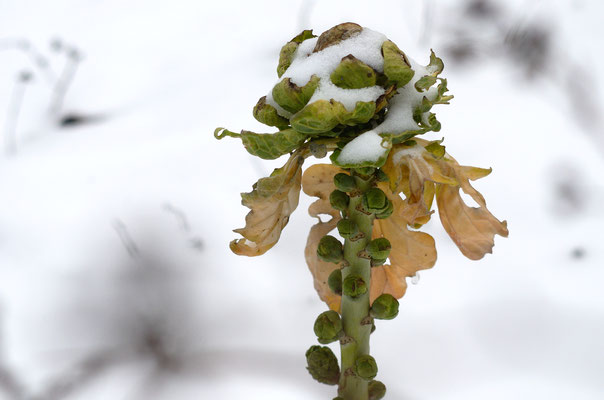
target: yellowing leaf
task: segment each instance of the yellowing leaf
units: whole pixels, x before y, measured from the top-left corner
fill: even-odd
[[[410,231],[407,227],[408,221],[404,216],[407,205],[397,194],[393,194],[384,183],[379,186],[393,203],[394,211],[390,218],[374,220],[373,238],[386,237],[391,242],[392,248],[389,258],[391,264],[372,268],[372,279],[370,297],[371,302],[381,294],[386,293],[400,299],[405,294],[407,286],[405,278],[414,276],[419,270],[429,269],[434,266],[437,257],[434,239],[428,234],[422,232]]]
[[[469,184],[469,179],[477,179],[488,174],[491,170],[460,166],[454,159],[448,159],[450,171],[460,183],[460,186],[439,185],[436,192],[436,197],[441,221],[444,228],[463,254],[470,259],[477,260],[482,258],[487,253],[491,253],[494,245],[494,236],[497,234],[504,237],[508,237],[507,221],[502,222],[492,215],[486,206],[486,202],[483,196]],[[480,207],[476,208],[467,206],[463,201],[459,192],[460,187],[475,200]]]
[[[395,145],[390,153],[383,170],[390,178],[390,188],[394,194],[402,192],[407,196],[404,201],[403,214],[408,223],[413,226],[425,224],[430,219],[432,202],[434,195],[434,183],[457,185],[457,181],[453,178],[444,174],[435,157],[422,146],[428,142],[416,138],[419,143],[413,146]]]
[[[501,222],[490,213],[483,196],[471,186],[469,181],[479,179],[488,175],[491,169],[462,166],[446,153],[425,150],[430,142],[416,138],[412,146],[400,144],[394,146],[383,169],[390,178],[390,188],[395,193],[405,193],[405,198],[401,213],[411,226],[416,227],[428,222],[431,212],[432,200],[436,196],[441,221],[445,229],[464,255],[471,259],[479,259],[493,250],[495,233],[507,238],[508,233],[506,221]],[[468,207],[460,197],[459,187],[479,204],[478,208]]]
[[[310,196],[318,197],[319,199],[310,205],[309,212],[311,216],[319,218],[320,214],[330,215],[332,218],[325,222],[320,221],[311,228],[308,238],[305,250],[305,258],[308,266],[313,276],[314,286],[322,300],[327,303],[330,309],[339,312],[340,307],[341,297],[332,292],[327,283],[328,277],[335,269],[340,268],[337,264],[321,261],[317,256],[317,249],[320,239],[334,229],[341,218],[339,212],[332,207],[329,201],[329,196],[335,188],[333,181],[334,176],[343,170],[332,165],[324,164],[318,164],[310,167],[304,172],[302,179],[302,184],[304,192]]]
[[[231,250],[238,255],[253,256],[262,255],[276,244],[283,229],[289,221],[289,217],[298,205],[301,182],[303,157],[296,152],[292,155],[284,166],[274,170],[270,177],[260,179],[253,187],[253,192],[242,194],[242,204],[251,209],[246,218],[246,227],[234,230],[245,238],[234,240],[230,243]]]

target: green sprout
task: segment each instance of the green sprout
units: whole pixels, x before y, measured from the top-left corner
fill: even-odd
[[[220,127],[214,131],[215,138],[238,137],[250,154],[269,160],[287,156],[285,164],[254,184],[251,192],[242,194],[242,204],[250,209],[245,227],[234,231],[243,237],[230,242],[230,249],[238,255],[255,256],[263,254],[275,245],[298,204],[301,190],[317,199],[309,208],[309,214],[320,219],[310,230],[305,251],[305,257],[318,293],[329,309],[316,319],[313,329],[320,344],[340,343],[340,362],[328,346],[312,346],[306,353],[309,374],[319,382],[338,386],[336,400],[378,400],[386,395],[386,386],[377,380],[377,364],[369,350],[369,338],[375,327],[374,319],[389,320],[399,315],[399,301],[407,290],[406,279],[436,264],[435,239],[418,230],[431,219],[435,200],[443,227],[464,255],[475,261],[492,252],[495,235],[508,236],[507,224],[498,220],[488,210],[483,196],[469,182],[487,176],[492,170],[459,165],[447,152],[441,140],[423,140],[420,135],[440,131],[441,125],[433,111],[433,106],[447,104],[454,97],[448,94],[447,80],[440,76],[444,68],[443,61],[431,52],[428,65],[419,65],[383,35],[353,23],[342,23],[317,36],[307,29],[282,46],[277,68],[278,80],[265,96],[261,97],[252,112],[258,121],[279,130],[271,133],[235,132]],[[302,167],[308,157],[323,158],[329,154],[331,164],[314,164],[303,172]],[[460,189],[478,204],[477,208],[468,207],[461,198]],[[343,242],[329,234],[336,229]]]

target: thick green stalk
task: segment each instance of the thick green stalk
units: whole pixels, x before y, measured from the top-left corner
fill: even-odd
[[[369,354],[369,340],[372,327],[372,321],[370,317],[370,302],[369,293],[371,273],[371,259],[363,254],[372,234],[374,215],[362,210],[362,194],[371,187],[371,180],[367,181],[355,175],[355,177],[359,190],[356,196],[351,196],[347,213],[347,217],[355,222],[362,234],[352,238],[346,238],[344,246],[344,256],[347,266],[342,269],[342,278],[344,282],[348,276],[357,276],[362,278],[365,283],[367,292],[353,298],[343,293],[342,297],[341,316],[345,336],[341,341],[341,369],[342,373],[339,385],[339,396],[346,400],[368,400],[368,381],[356,375],[355,370],[355,361],[360,356]]]

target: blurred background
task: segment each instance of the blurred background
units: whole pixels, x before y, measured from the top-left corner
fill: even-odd
[[[350,20],[386,34],[414,59],[427,65],[430,47],[444,60],[453,104],[435,109],[444,129],[428,139],[445,138],[446,150],[463,164],[494,168],[492,175],[476,183],[496,216],[509,222],[510,238],[497,238],[494,253],[477,262],[463,258],[435,218],[425,228],[435,237],[440,259],[402,299],[400,315],[394,321],[378,322],[371,345],[390,399],[601,399],[604,392],[604,270],[602,236],[604,189],[603,56],[604,4],[596,0],[318,0],[276,1],[0,0],[0,400],[122,399],[332,399],[335,388],[315,383],[305,370],[304,351],[316,341],[311,327],[316,316],[326,308],[314,291],[302,252],[312,220],[305,211],[311,201],[304,196],[277,246],[260,258],[235,257],[227,247],[248,210],[240,205],[240,194],[284,161],[266,162],[250,157],[237,140],[216,141],[211,134],[215,127],[268,131],[252,118],[252,106],[275,84],[279,47],[306,27],[319,33],[338,23]]]

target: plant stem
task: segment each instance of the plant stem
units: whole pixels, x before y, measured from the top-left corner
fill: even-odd
[[[370,240],[372,235],[374,216],[365,212],[362,208],[362,194],[371,188],[372,179],[365,180],[353,172],[352,174],[355,178],[359,191],[358,195],[351,196],[347,216],[356,223],[362,235],[352,239],[346,239],[344,246],[344,257],[347,263],[346,267],[342,269],[342,280],[351,275],[362,277],[365,282],[367,289],[366,293],[354,298],[346,295],[342,295],[341,315],[345,337],[341,344],[341,367],[342,372],[339,385],[339,395],[345,400],[368,400],[368,381],[356,375],[354,371],[355,367],[355,360],[360,356],[369,354],[369,340],[372,327],[372,322],[369,315],[370,305],[369,293],[371,273],[371,262],[369,258],[360,257],[359,253],[363,251]]]

